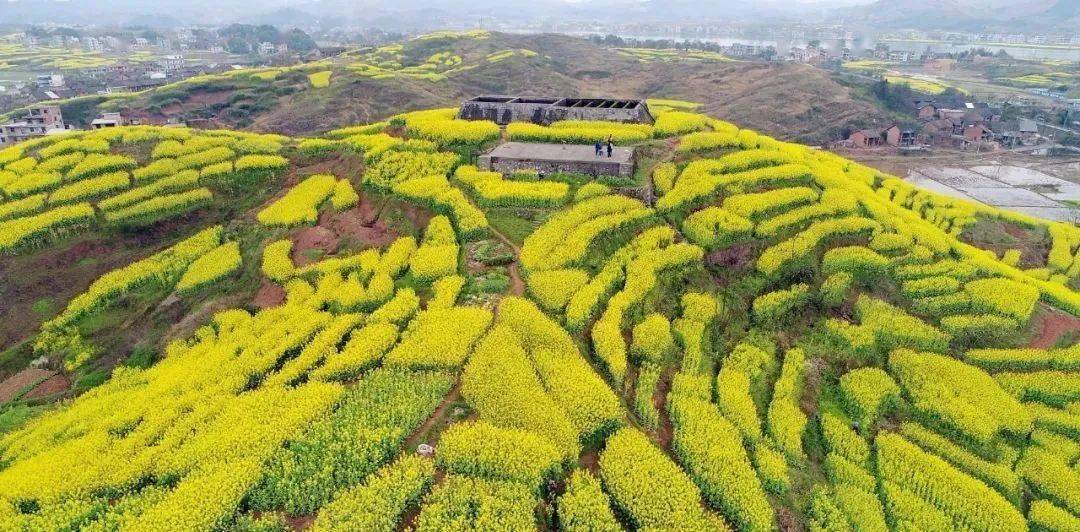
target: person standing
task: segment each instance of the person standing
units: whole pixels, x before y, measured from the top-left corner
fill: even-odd
[[[607,153],[607,157],[611,158],[613,155],[613,144],[610,137],[609,138],[606,147]]]
[[[600,157],[602,154],[602,145],[600,140],[597,140],[594,145],[595,152],[595,156]]]

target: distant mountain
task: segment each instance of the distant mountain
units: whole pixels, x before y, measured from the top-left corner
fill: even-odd
[[[837,15],[846,23],[861,23],[880,28],[899,28],[982,31],[1021,32],[1077,29],[1069,20],[1076,18],[1080,12],[1080,0],[878,0],[870,4],[837,10]]]
[[[257,3],[246,0],[0,0],[0,24],[48,23],[110,25],[140,24],[163,27],[178,24],[266,23],[283,26],[336,26],[343,25],[376,26],[389,30],[417,30],[466,25],[481,21],[518,23],[543,21],[646,22],[687,22],[734,20],[764,22],[788,20],[841,22],[879,28],[901,28],[1021,31],[1070,27],[1080,16],[1080,0],[878,0],[862,5],[849,5],[867,0],[833,0],[797,3],[786,0],[727,0],[723,2],[703,2],[699,0],[263,0]]]
[[[319,25],[327,17],[320,17],[309,12],[299,9],[291,7],[285,7],[274,11],[262,12],[248,16],[242,17],[237,22],[256,25],[264,24],[282,27],[310,27]]]
[[[0,24],[33,24],[50,23],[119,26],[143,22],[171,24],[178,22],[185,24],[197,23],[210,24],[231,22],[251,13],[250,3],[242,0],[4,0],[0,9]],[[260,4],[259,11],[270,11],[284,6],[288,0],[263,0]]]

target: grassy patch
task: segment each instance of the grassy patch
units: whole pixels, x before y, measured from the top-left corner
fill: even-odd
[[[522,245],[525,238],[533,232],[542,220],[538,212],[525,209],[491,209],[485,213],[491,226],[516,245]]]
[[[81,375],[75,382],[74,388],[83,391],[103,384],[109,377],[109,372],[103,369],[97,369]]]
[[[55,300],[50,297],[47,297],[36,300],[32,306],[32,310],[39,318],[43,320],[55,314]]]
[[[1045,264],[1051,243],[1048,233],[1043,229],[1030,228],[1000,220],[982,217],[976,223],[968,225],[960,235],[961,240],[977,247],[993,251],[999,256],[1009,249],[1017,249],[1021,251],[1021,258],[1020,265],[1025,268],[1038,267]]]
[[[23,426],[31,419],[37,416],[48,407],[45,405],[31,406],[23,404],[16,404],[0,409],[0,435],[13,431]]]
[[[504,293],[510,288],[511,280],[505,267],[497,267],[476,275],[470,275],[463,291],[467,294],[499,294]]]

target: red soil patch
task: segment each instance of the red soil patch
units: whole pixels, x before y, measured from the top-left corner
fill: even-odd
[[[1024,229],[1014,224],[1006,223],[1004,226],[1004,231],[1011,236],[1018,238],[1025,238],[1027,235],[1027,231]]]
[[[784,532],[793,532],[801,529],[796,518],[790,509],[782,506],[778,508],[778,522],[780,530]]]
[[[55,375],[55,371],[33,368],[27,368],[0,382],[0,404],[5,403],[13,399],[20,392],[28,387],[35,385]]]
[[[319,250],[325,253],[330,253],[336,249],[340,239],[335,233],[326,227],[318,226],[301,229],[293,235],[294,244],[292,254],[292,259],[297,266],[304,266],[314,261],[309,259],[306,252],[312,250]]]
[[[395,232],[389,229],[384,221],[378,219],[378,212],[372,212],[375,208],[369,203],[341,213],[327,213],[319,224],[331,231],[341,239],[351,239],[357,241],[367,247],[386,247],[400,236]]]
[[[579,463],[582,468],[590,472],[595,476],[599,476],[599,454],[597,450],[586,450],[588,451],[583,451],[579,458]]]
[[[277,284],[268,281],[264,281],[254,298],[252,302],[257,308],[263,309],[278,306],[284,302],[286,295],[284,288]]]
[[[1038,320],[1037,328],[1038,332],[1031,342],[1029,347],[1045,349],[1052,347],[1056,344],[1058,340],[1068,333],[1076,331],[1080,331],[1080,319],[1070,315],[1058,312],[1047,312],[1041,316]]]
[[[24,398],[29,399],[46,397],[64,392],[71,388],[71,383],[67,377],[61,374],[57,374],[41,383],[25,395]]]
[[[293,530],[306,530],[311,527],[316,517],[315,515],[295,516],[282,516],[282,518],[286,525]]]
[[[34,265],[43,268],[59,268],[68,267],[81,261],[82,259],[93,256],[104,256],[112,252],[113,247],[102,241],[81,241],[62,251],[54,254],[45,254],[39,257],[34,261]]]
[[[749,246],[745,245],[736,245],[709,253],[706,257],[706,263],[711,266],[721,266],[731,268],[740,268],[749,264],[751,256],[751,250]]]

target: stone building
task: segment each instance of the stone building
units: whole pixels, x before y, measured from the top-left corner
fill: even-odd
[[[545,175],[561,173],[631,177],[634,171],[634,149],[630,147],[614,147],[611,158],[605,153],[596,155],[593,145],[577,145],[509,142],[498,146],[488,153],[481,155],[478,159],[478,168],[508,174],[522,170],[533,170]]]
[[[484,95],[463,102],[458,114],[459,118],[471,120],[490,120],[502,125],[512,122],[531,122],[545,125],[562,120],[600,120],[630,123],[640,123],[651,124],[654,120],[643,100],[572,98],[539,98]]]

